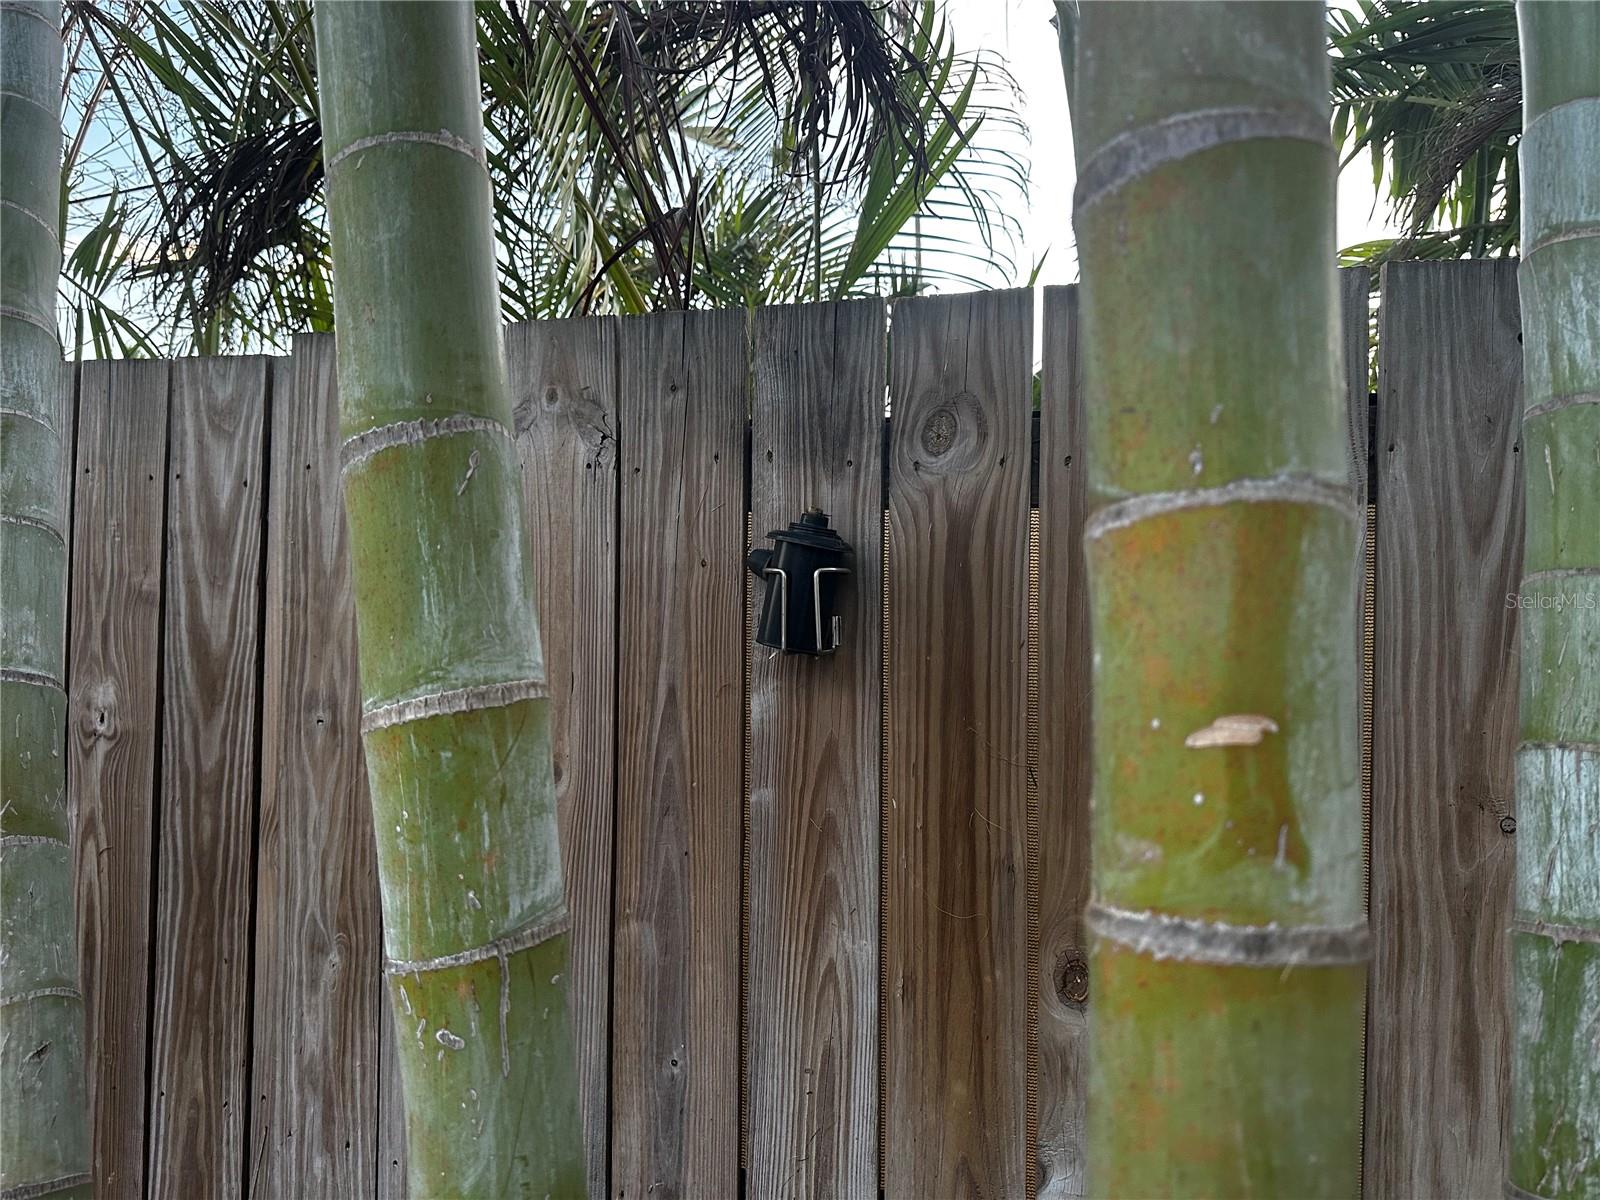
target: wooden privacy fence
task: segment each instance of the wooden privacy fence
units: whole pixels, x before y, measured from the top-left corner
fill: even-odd
[[[1088,629],[1078,546],[1085,507],[1073,289],[1044,293],[1041,392],[1035,417],[1032,296],[1024,291],[923,299],[877,302],[538,323],[509,329],[507,347],[555,709],[555,753],[573,931],[571,978],[592,1192],[617,1197],[1076,1195],[1082,1188],[1087,995]],[[292,357],[84,363],[78,371],[70,633],[71,757],[98,1183],[103,1197],[393,1197],[405,1191],[396,1071],[379,983],[381,921],[358,723],[353,621],[339,492],[333,341],[301,338]],[[1504,942],[1512,849],[1516,575],[1520,556],[1519,355],[1514,277],[1509,263],[1391,267],[1383,285],[1374,475],[1378,508],[1372,635],[1371,907],[1377,946],[1369,1018],[1365,1176],[1371,1196],[1498,1195],[1507,1071]],[[819,504],[857,550],[840,653],[820,662],[752,652],[748,543]],[[1367,455],[1367,278],[1347,272],[1343,288],[1357,458]]]

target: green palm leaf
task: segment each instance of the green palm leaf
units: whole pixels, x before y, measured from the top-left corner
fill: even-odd
[[[1332,65],[1335,137],[1348,163],[1366,151],[1371,157],[1375,183],[1387,182],[1404,224],[1405,236],[1344,248],[1345,264],[1401,258],[1448,258],[1512,253],[1518,243],[1519,187],[1515,145],[1521,129],[1522,99],[1515,10],[1509,0],[1361,0],[1358,4],[1329,10],[1329,36]]]

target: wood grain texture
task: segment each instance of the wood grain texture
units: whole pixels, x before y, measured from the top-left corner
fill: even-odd
[[[596,318],[514,325],[507,333],[508,369],[534,559],[538,615],[552,702],[551,735],[566,894],[570,913],[568,998],[577,1054],[589,1193],[601,1197],[607,1189],[611,922],[615,781],[616,568],[618,481],[616,320]]]
[[[1040,563],[1038,736],[1039,840],[1039,957],[1035,965],[1038,1032],[1038,1096],[1037,1195],[1057,1200],[1086,1194],[1086,1103],[1088,1084],[1088,941],[1082,918],[1090,886],[1090,796],[1092,787],[1089,604],[1081,538],[1088,508],[1079,363],[1076,287],[1045,289],[1039,467],[1041,543]]]
[[[612,1194],[621,1200],[734,1195],[737,1189],[742,733],[744,427],[747,409],[744,311],[662,315],[623,321],[620,334],[619,411],[622,431],[619,726],[612,1094]]]
[[[1369,316],[1370,274],[1366,268],[1343,268],[1338,272],[1339,308],[1341,326],[1340,349],[1348,404],[1347,413],[1351,451],[1352,481],[1359,505],[1367,501],[1367,471],[1369,448],[1369,351],[1371,346]]]
[[[152,1196],[236,1197],[242,1193],[247,1078],[250,1064],[248,1017],[251,956],[263,478],[262,474],[269,359],[257,358],[183,359],[172,366],[166,512],[167,538],[163,655],[161,775],[150,1079],[149,1190]]]
[[[1363,820],[1363,858],[1367,889],[1370,897],[1371,830],[1372,638],[1373,539],[1376,532],[1376,512],[1371,506],[1369,471],[1371,446],[1370,353],[1372,346],[1369,300],[1370,274],[1366,268],[1342,268],[1338,273],[1342,368],[1344,375],[1351,457],[1350,482],[1362,519],[1360,557],[1362,568],[1359,594],[1359,615],[1354,625],[1361,676],[1359,707]]]
[[[294,359],[274,366],[265,611],[262,758],[258,851],[255,992],[249,1194],[256,1197],[371,1195],[374,1188],[379,1091],[380,913],[370,807],[360,739],[354,618],[339,477],[334,345],[332,337],[297,338]]]
[[[379,1001],[379,1074],[376,1200],[407,1200],[410,1191],[405,1142],[405,1116],[392,1005]]]
[[[766,531],[784,528],[807,508],[820,507],[854,550],[853,577],[842,594],[843,646],[831,657],[785,656],[757,646],[751,662],[746,1031],[747,1189],[751,1197],[873,1197],[877,1195],[882,611],[881,435],[884,403],[885,309],[880,301],[765,308],[753,316],[751,510],[755,544],[767,546]]]
[[[909,300],[894,307],[889,377],[894,424],[891,439],[887,820],[885,1193],[889,1197],[1015,1196],[1026,1191],[1027,917],[1025,828],[1027,816],[1027,563],[1029,424],[1031,389],[1031,296],[1026,290]]]
[[[144,1196],[150,937],[155,776],[169,386],[169,364],[145,361],[93,362],[82,364],[73,511],[68,757],[70,792],[76,812],[76,862],[79,942],[82,959],[96,1194],[109,1200]]]
[[[1505,598],[1518,592],[1523,533],[1523,495],[1518,442],[1521,378],[1514,262],[1390,265],[1383,278],[1380,342],[1379,485],[1374,761],[1370,916],[1374,941],[1368,1019],[1364,1194],[1374,1200],[1426,1196],[1496,1197],[1504,1173],[1509,1069],[1506,927],[1510,916],[1513,852],[1513,752],[1517,739],[1517,620]]]

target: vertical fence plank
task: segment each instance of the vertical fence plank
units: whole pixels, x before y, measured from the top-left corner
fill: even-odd
[[[1365,267],[1339,269],[1338,277],[1341,336],[1340,343],[1348,402],[1347,411],[1354,483],[1357,487],[1357,501],[1363,504],[1367,501],[1366,477],[1369,451],[1369,364],[1370,336],[1369,312],[1370,274]]]
[[[887,967],[885,1188],[888,1196],[1018,1195],[1025,1191],[1028,992],[1026,863],[1027,777],[1027,545],[1032,294],[1024,290],[906,301],[894,308],[890,376],[893,422],[890,458],[887,895],[884,953]]]
[[[1088,943],[1081,917],[1090,891],[1089,807],[1091,788],[1089,613],[1082,539],[1087,507],[1082,389],[1079,385],[1077,288],[1064,287],[1045,289],[1039,468],[1041,541],[1039,616],[1039,868],[1040,940],[1036,976],[1039,1035],[1038,1195],[1056,1200],[1083,1195],[1086,1182]]]
[[[294,360],[274,365],[268,526],[261,788],[258,857],[250,1195],[258,1197],[373,1195],[379,1094],[380,915],[371,819],[360,739],[355,632],[340,484],[333,338],[297,338]]]
[[[884,401],[885,309],[880,301],[761,309],[754,317],[750,512],[756,541],[817,506],[854,549],[853,577],[842,593],[843,645],[830,657],[785,656],[754,646],[751,672],[746,1030],[747,1191],[753,1197],[876,1197],[878,1182],[878,985],[882,610],[881,439]]]
[[[613,1128],[612,1191],[617,1198],[730,1196],[737,1190],[743,636],[745,312],[658,315],[625,321],[620,332],[619,410],[622,432],[619,722],[612,1094]]]
[[[85,993],[96,1194],[107,1198],[144,1195],[150,927],[162,568],[169,389],[168,363],[86,362],[81,369],[72,544],[69,776],[76,809],[78,927]]]
[[[617,459],[616,321],[602,318],[520,324],[508,330],[507,355],[538,591],[538,611],[552,703],[551,734],[566,891],[571,915],[568,999],[576,1044],[590,1195],[605,1196],[607,1186],[612,854],[614,833]]]
[[[238,1197],[243,1185],[245,1094],[249,1064],[248,1006],[256,787],[257,659],[263,491],[262,460],[269,359],[183,359],[172,366],[167,498],[166,598],[163,641],[161,783],[150,1077],[149,1190],[152,1196]]]
[[[1519,588],[1522,535],[1522,489],[1518,440],[1521,378],[1514,262],[1390,265],[1384,272],[1380,331],[1379,495],[1373,812],[1370,910],[1375,949],[1369,999],[1364,1194],[1372,1198],[1499,1195],[1505,1147],[1509,1041],[1506,954],[1514,832],[1512,755],[1517,736],[1517,620],[1505,599]]]
[[[1364,890],[1370,914],[1373,694],[1376,538],[1377,510],[1373,505],[1369,478],[1371,459],[1370,351],[1372,347],[1369,304],[1370,276],[1366,267],[1342,268],[1338,273],[1342,355],[1345,380],[1350,450],[1350,483],[1361,515],[1359,609],[1354,627],[1360,671],[1360,690],[1357,698],[1360,745]],[[1366,1045],[1362,1044],[1361,1103],[1363,1130],[1366,1126]]]
[[[379,1019],[379,1082],[377,1148],[377,1200],[407,1200],[409,1193],[408,1167],[405,1150],[405,1115],[399,1074],[400,1068],[395,1040],[396,1034],[391,1006],[380,996],[377,1003]]]

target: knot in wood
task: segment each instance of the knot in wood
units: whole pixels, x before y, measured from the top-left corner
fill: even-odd
[[[117,705],[117,691],[113,681],[102,680],[89,689],[88,704],[85,711],[84,733],[88,738],[114,737],[117,731],[116,709]]]
[[[1057,995],[1063,1004],[1080,1008],[1087,1003],[1089,987],[1089,975],[1086,961],[1080,957],[1074,956],[1068,958],[1060,965],[1056,980]]]
[[[929,416],[924,424],[921,435],[921,442],[924,452],[933,457],[938,457],[946,454],[954,443],[957,431],[957,417],[948,407],[941,407]]]
[[[936,404],[922,420],[917,437],[920,465],[945,470],[967,469],[978,464],[988,440],[988,422],[981,406],[970,393],[962,393]]]

